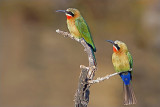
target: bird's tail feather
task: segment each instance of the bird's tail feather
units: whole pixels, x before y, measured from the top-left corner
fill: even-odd
[[[131,81],[129,85],[125,85],[123,82],[124,90],[124,105],[136,104],[137,102],[134,92],[132,86],[132,84]]]

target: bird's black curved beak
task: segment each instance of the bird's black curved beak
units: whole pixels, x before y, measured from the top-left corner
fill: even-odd
[[[113,44],[114,45],[115,44],[114,41],[110,40],[105,40],[108,42]]]
[[[66,13],[68,11],[64,10],[56,10],[56,12],[62,12]]]
[[[112,43],[119,51],[120,47],[119,48],[118,44],[115,44],[114,41],[110,40],[105,40],[110,43]]]

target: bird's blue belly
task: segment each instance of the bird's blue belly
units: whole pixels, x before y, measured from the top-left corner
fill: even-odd
[[[131,77],[131,73],[129,72],[125,72],[127,73],[121,73],[120,75],[125,85],[129,85],[130,83]]]

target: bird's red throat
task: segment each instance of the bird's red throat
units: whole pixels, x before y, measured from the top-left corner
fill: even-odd
[[[117,48],[113,45],[113,52],[118,52]]]
[[[67,15],[66,15],[68,20],[69,19],[73,16]]]

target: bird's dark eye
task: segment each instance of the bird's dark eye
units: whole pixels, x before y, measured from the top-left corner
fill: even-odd
[[[70,16],[74,17],[74,13],[70,12],[72,11],[67,11],[67,14],[72,15]]]
[[[119,51],[120,47],[119,48],[118,44],[114,44]]]

